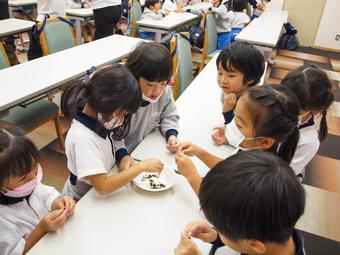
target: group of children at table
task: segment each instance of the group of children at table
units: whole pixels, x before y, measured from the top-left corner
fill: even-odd
[[[24,254],[47,233],[58,230],[75,211],[75,201],[82,198],[92,186],[100,195],[108,194],[124,186],[142,172],[162,172],[163,162],[155,158],[135,162],[129,153],[153,130],[159,126],[164,135],[166,148],[174,153],[178,169],[199,196],[201,206],[206,217],[212,225],[205,222],[194,222],[188,225],[181,235],[181,241],[174,251],[178,255],[200,254],[191,237],[212,243],[214,248],[226,245],[243,254],[288,254],[303,254],[302,242],[294,228],[296,222],[303,213],[305,201],[304,190],[300,182],[303,177],[303,169],[316,153],[320,143],[327,135],[326,112],[334,99],[330,80],[322,70],[315,66],[302,66],[290,72],[280,84],[259,86],[259,82],[264,70],[264,61],[260,52],[249,43],[235,42],[224,48],[217,58],[216,67],[218,71],[217,80],[221,93],[222,109],[225,126],[215,128],[211,139],[219,146],[231,145],[236,148],[232,156],[222,159],[190,142],[182,142],[177,139],[179,118],[169,82],[172,77],[172,59],[168,49],[154,41],[138,45],[129,55],[125,65],[114,64],[98,69],[86,80],[76,80],[67,86],[62,95],[61,106],[64,115],[73,121],[66,137],[67,166],[70,174],[61,196],[54,188],[41,184],[43,171],[40,164],[39,152],[33,142],[17,129],[0,129],[0,226],[1,230],[0,245],[1,254]],[[196,156],[212,170],[202,179],[191,160],[190,156]],[[116,164],[119,168],[117,173],[109,173]],[[320,120],[320,128],[318,133],[315,123]]]
[[[217,35],[217,49],[221,50],[229,44],[235,41],[235,37],[239,34],[246,24],[250,23],[250,18],[245,12],[248,2],[253,6],[253,12],[252,19],[261,15],[266,5],[270,0],[255,1],[241,0],[208,0],[212,5],[206,5],[199,8],[192,8],[188,1],[178,0],[165,0],[162,7],[159,0],[146,0],[144,10],[141,19],[159,20],[173,11],[178,12],[191,12],[200,15],[205,12],[210,11],[215,14]],[[144,39],[154,40],[155,36],[155,32],[150,32],[140,31],[139,36]],[[195,3],[195,0],[190,2]]]

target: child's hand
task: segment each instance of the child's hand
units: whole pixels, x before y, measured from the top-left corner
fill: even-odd
[[[212,134],[212,138],[213,142],[217,145],[227,144],[227,140],[225,135],[225,131],[224,127],[217,127],[213,129],[214,133]]]
[[[181,238],[180,242],[175,249],[175,255],[200,255],[202,254],[193,240],[191,240],[189,236],[182,232],[181,234]]]
[[[182,142],[181,150],[180,152],[188,156],[197,156],[199,153],[201,149],[201,148],[196,145],[189,142],[184,142],[183,144]]]
[[[125,170],[129,168],[133,165],[133,160],[130,155],[127,155],[123,157],[120,162],[119,165],[118,171],[120,172]]]
[[[147,172],[161,172],[163,170],[164,166],[163,162],[158,159],[154,158],[150,159],[144,160],[138,163],[142,171]]]
[[[37,228],[39,228],[42,233],[54,232],[55,231],[64,225],[65,222],[68,217],[67,210],[63,209],[59,209],[51,212],[43,217],[37,226]]]
[[[183,13],[184,11],[182,7],[177,7],[175,11],[175,12],[179,13]]]
[[[235,106],[237,101],[237,98],[236,94],[232,93],[228,93],[230,94],[225,94],[224,97],[223,107],[222,111],[224,112],[228,112],[234,109]]]
[[[52,210],[55,211],[53,210],[65,209],[67,216],[69,216],[74,213],[75,207],[75,202],[73,198],[69,196],[63,196],[55,199],[52,205]]]
[[[92,6],[90,2],[86,2],[84,5],[84,8],[91,8],[91,6]]]
[[[191,179],[193,177],[198,175],[197,171],[195,166],[189,157],[186,156],[182,153],[178,153],[175,158],[175,161],[177,165],[177,167],[181,174],[187,178],[187,179]]]
[[[256,4],[256,8],[263,11],[265,8],[265,6],[261,3],[263,2],[259,2]]]
[[[197,238],[205,242],[210,243],[216,240],[217,238],[217,231],[210,226],[207,222],[201,221],[195,221],[188,224],[183,232],[187,235],[191,237]]]
[[[169,151],[175,153],[179,152],[181,148],[181,143],[182,142],[178,141],[177,137],[173,135],[174,136],[170,136],[167,143],[167,146],[166,146]]]

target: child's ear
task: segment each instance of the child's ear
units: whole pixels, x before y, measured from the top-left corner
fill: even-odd
[[[273,138],[267,137],[266,138],[262,138],[262,140],[260,144],[257,146],[264,150],[269,149],[274,145],[275,141]]]
[[[266,251],[266,247],[264,243],[258,240],[252,239],[248,239],[250,240],[246,240],[247,243],[249,247],[253,252],[253,254],[264,254]]]

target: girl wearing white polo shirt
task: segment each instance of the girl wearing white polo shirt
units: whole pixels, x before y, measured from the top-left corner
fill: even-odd
[[[163,165],[161,161],[157,159],[150,159],[137,163],[126,169],[120,168],[120,172],[109,176],[108,173],[114,166],[119,153],[115,151],[118,143],[128,134],[130,127],[131,115],[136,112],[139,107],[142,97],[141,91],[137,82],[133,76],[125,67],[118,64],[111,64],[94,72],[87,83],[77,80],[67,87],[62,96],[61,108],[65,116],[74,118],[65,140],[66,148],[67,163],[70,173],[70,177],[64,185],[63,193],[68,194],[78,200],[93,186],[99,194],[105,195],[118,189],[130,181],[142,172],[159,172],[163,169]],[[128,155],[120,159],[120,165],[126,165],[126,161],[131,159]]]
[[[1,255],[17,255],[26,254],[46,233],[55,231],[60,228],[74,211],[75,207],[75,202],[71,197],[63,196],[52,187],[41,184],[43,172],[39,163],[40,159],[38,150],[32,141],[24,135],[21,129],[0,129],[0,227],[1,231],[0,240],[0,247]]]
[[[291,71],[280,83],[292,90],[298,98],[300,103],[300,123],[299,127],[300,131],[300,138],[294,156],[290,165],[294,170],[296,175],[302,180],[303,176],[302,172],[305,166],[310,162],[317,152],[321,141],[322,141],[326,138],[328,131],[326,116],[327,114],[327,110],[334,100],[334,96],[332,92],[332,85],[326,73],[316,66],[311,65],[309,66],[305,65]],[[314,120],[314,116],[321,115],[320,127],[319,132],[317,132]]]
[[[121,16],[121,8],[122,0],[92,0],[91,2],[93,7],[94,19],[96,28],[95,33],[95,39],[98,39],[103,38],[109,36],[113,34],[113,30],[116,24],[119,20]]]

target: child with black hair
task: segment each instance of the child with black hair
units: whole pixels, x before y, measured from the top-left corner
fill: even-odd
[[[252,150],[238,153],[222,161],[212,168],[203,179],[199,194],[199,199],[202,210],[207,219],[213,226],[203,221],[196,221],[189,224],[181,234],[181,241],[175,250],[175,255],[197,255],[201,254],[194,242],[189,238],[193,237],[200,239],[205,242],[212,243],[214,250],[225,245],[242,254],[264,254],[268,255],[287,254],[305,255],[302,241],[294,227],[299,218],[303,215],[305,206],[305,191],[295,177],[294,173],[288,164],[273,154],[257,150]]]
[[[52,187],[44,185],[41,182],[43,172],[40,163],[39,151],[31,140],[25,136],[23,131],[19,129],[10,129],[0,128],[0,227],[1,231],[0,242],[1,255],[14,254],[24,254],[29,250],[48,232],[53,232],[62,227],[65,222],[73,213],[75,209],[75,202],[71,197],[63,196]]]
[[[235,40],[236,36],[240,33],[245,26],[247,24],[251,21],[250,20],[249,16],[245,13],[245,9],[247,8],[247,0],[232,0],[231,9],[229,13],[230,24],[231,28],[231,42],[232,44]]]
[[[159,20],[163,18],[168,13],[161,13],[161,5],[160,0],[146,0],[144,10],[142,14],[141,19]],[[155,32],[145,32],[141,30],[139,33],[139,37],[143,39],[150,40],[154,40],[155,36]]]
[[[298,98],[300,103],[300,115],[299,117],[300,123],[299,127],[300,131],[300,137],[297,148],[291,163],[291,166],[294,170],[297,176],[302,180],[303,176],[302,172],[304,168],[311,160],[317,152],[321,141],[323,141],[326,137],[328,132],[327,123],[327,110],[334,101],[334,96],[332,92],[332,85],[326,73],[316,66],[310,65],[304,65],[292,71],[282,80],[281,84],[292,90]],[[319,115],[321,113],[320,129],[318,134],[315,126],[314,117]]]
[[[67,163],[70,173],[70,177],[64,185],[63,193],[68,194],[78,200],[92,187],[101,195],[106,195],[118,189],[126,184],[142,172],[160,172],[163,168],[163,163],[157,159],[151,159],[140,162],[128,168],[121,168],[129,158],[120,160],[119,172],[111,175],[109,172],[115,165],[115,158],[120,159],[119,152],[115,150],[116,145],[128,134],[131,123],[131,115],[138,110],[141,100],[141,91],[136,80],[133,76],[125,67],[118,64],[113,64],[95,71],[87,82],[77,80],[67,87],[62,95],[61,106],[64,115],[73,119],[65,141],[66,149]]]
[[[217,59],[216,62],[218,74],[217,75],[217,82],[222,90],[221,96],[222,106],[222,112],[224,119],[224,124],[227,124],[231,122],[234,116],[233,111],[235,107],[237,99],[243,91],[250,87],[257,85],[259,83],[265,67],[264,59],[260,51],[250,44],[243,42],[234,42],[222,50]],[[212,138],[216,145],[220,145],[225,142],[224,127],[216,127]]]
[[[294,93],[287,88],[281,85],[270,85],[249,88],[243,92],[236,104],[234,119],[226,127],[226,138],[229,144],[236,148],[234,154],[241,150],[261,149],[272,152],[288,163],[292,160],[299,138],[298,120],[299,110],[299,106],[298,101]],[[183,143],[181,149],[181,153],[177,154],[176,159],[176,163],[181,173],[185,176],[197,194],[201,183],[201,178],[192,162],[184,155],[191,156],[196,156],[210,168],[214,166],[223,159],[215,156],[202,148],[190,143]]]
[[[179,117],[173,96],[172,89],[168,84],[172,74],[172,59],[169,51],[161,44],[154,42],[143,42],[134,49],[127,58],[126,66],[138,81],[142,92],[142,102],[136,113],[132,115],[131,124],[131,128],[124,142],[126,147],[119,148],[118,151],[121,157],[126,156],[135,149],[136,146],[151,132],[156,128],[160,127],[165,137],[168,150],[172,152],[177,152],[181,144],[177,138],[178,132],[178,125]]]

